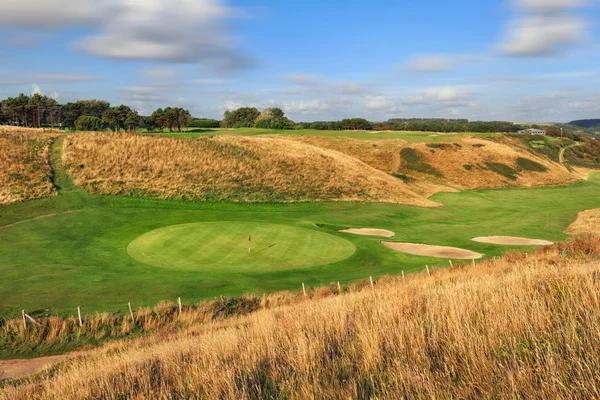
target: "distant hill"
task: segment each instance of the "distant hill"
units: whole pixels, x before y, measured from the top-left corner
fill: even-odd
[[[600,119],[586,119],[582,120],[578,120],[572,121],[568,124],[573,125],[583,128],[590,129],[600,129]]]

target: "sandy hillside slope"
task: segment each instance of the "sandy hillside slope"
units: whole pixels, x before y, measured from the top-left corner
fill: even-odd
[[[143,195],[161,198],[179,198],[221,201],[363,201],[385,202],[423,206],[437,205],[411,189],[408,184],[355,158],[340,152],[282,139],[267,137],[247,137],[225,136],[187,140],[124,134],[75,134],[66,139],[63,152],[65,161],[77,184],[93,193],[112,194]]]

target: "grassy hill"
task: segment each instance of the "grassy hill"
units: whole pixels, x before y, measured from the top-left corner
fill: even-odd
[[[120,135],[102,134],[79,134],[70,136],[65,143],[64,158],[76,182],[91,193],[216,201],[268,202],[321,201],[373,201],[428,206],[436,204],[413,192],[405,182],[371,167],[352,157],[306,144],[292,142],[278,138],[226,136],[193,140],[182,140],[125,134]]]
[[[448,270],[434,270],[431,277],[423,273],[404,278],[381,278],[372,289],[368,284],[353,286],[349,293],[339,293],[334,286],[311,291],[306,297],[284,294],[268,296],[250,315],[242,309],[231,316],[209,320],[202,318],[198,324],[180,332],[166,331],[140,340],[119,342],[78,355],[40,375],[4,385],[0,397],[15,399],[69,398],[241,398],[505,398],[593,398],[600,395],[600,381],[596,373],[600,365],[600,338],[596,333],[600,326],[600,240],[589,237],[538,250],[535,255],[511,253],[498,260],[490,260],[476,266],[456,266]],[[162,305],[164,314],[187,325],[192,310],[177,314],[172,305]]]

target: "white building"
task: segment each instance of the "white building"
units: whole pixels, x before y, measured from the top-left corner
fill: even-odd
[[[531,129],[521,130],[518,132],[524,134],[541,135],[546,135],[546,131],[544,130],[529,128]]]

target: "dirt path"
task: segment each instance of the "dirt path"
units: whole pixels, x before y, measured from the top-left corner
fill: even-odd
[[[582,144],[578,143],[577,143],[570,145],[560,149],[559,156],[559,163],[564,166],[566,167],[564,163],[564,154],[567,149],[574,147],[580,146]]]
[[[45,369],[67,359],[75,356],[75,353],[69,353],[67,354],[28,359],[0,360],[0,381],[5,380],[11,380],[23,378],[41,372]]]

